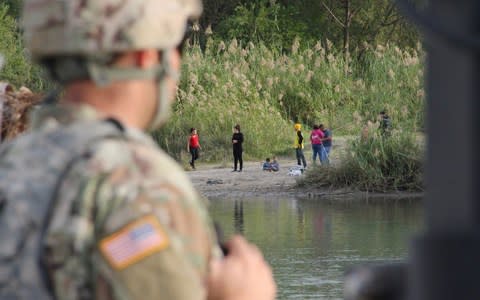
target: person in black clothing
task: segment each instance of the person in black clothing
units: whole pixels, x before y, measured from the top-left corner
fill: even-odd
[[[243,153],[242,144],[244,140],[243,135],[240,130],[240,125],[236,124],[234,128],[234,132],[232,138],[233,151],[234,161],[234,172],[237,171],[237,165],[239,162],[239,167],[238,172],[242,172],[243,166],[242,151]]]
[[[380,120],[379,129],[383,137],[387,137],[390,136],[391,132],[392,125],[391,120],[386,111],[384,110],[380,112]]]

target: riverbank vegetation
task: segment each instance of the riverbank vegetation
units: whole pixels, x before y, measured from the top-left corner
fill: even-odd
[[[10,6],[0,3],[0,38],[2,42],[0,44],[0,66],[3,65],[0,69],[0,81],[7,81],[18,87],[26,86],[35,91],[42,91],[51,85],[44,75],[41,68],[31,63],[25,50],[17,20],[14,16],[18,16],[19,6]]]
[[[308,170],[303,178],[299,181],[299,185],[317,188],[349,188],[363,191],[378,192],[407,191],[414,192],[423,191],[424,187],[423,180],[423,159],[424,153],[423,140],[415,132],[396,130],[389,136],[383,136],[375,130],[371,130],[363,136],[350,141],[345,151],[341,153],[338,162],[329,166],[320,166]],[[370,129],[375,129],[371,124]]]
[[[366,46],[361,58],[346,64],[342,52],[334,50],[327,51],[320,42],[313,45],[303,44],[296,39],[288,53],[270,49],[262,44],[256,45],[251,42],[243,46],[236,39],[228,42],[210,40],[203,52],[197,44],[186,48],[185,61],[172,119],[163,129],[154,134],[160,145],[170,153],[179,158],[186,147],[186,140],[190,126],[198,128],[204,152],[207,160],[230,159],[231,129],[237,123],[242,124],[246,139],[245,152],[249,158],[262,158],[272,153],[281,154],[291,149],[293,137],[293,122],[303,122],[305,136],[313,124],[324,123],[337,135],[345,134],[358,135],[368,121],[374,122],[381,110],[387,109],[396,127],[411,131],[421,130],[423,126],[423,54],[420,48],[403,50],[391,45]]]
[[[304,125],[304,135],[308,138],[309,129],[315,124],[323,123],[333,131],[334,135],[359,135],[366,123],[375,121],[380,110],[387,110],[396,129],[415,134],[423,129],[423,68],[424,56],[416,31],[400,16],[391,2],[387,0],[350,1],[274,1],[204,0],[205,12],[201,19],[190,27],[183,57],[182,75],[171,119],[161,130],[151,133],[159,145],[178,160],[186,158],[186,145],[190,127],[197,127],[202,147],[202,161],[230,161],[232,127],[239,123],[245,136],[245,159],[263,159],[268,156],[293,153],[293,124],[298,121]],[[52,84],[44,75],[40,68],[33,67],[24,48],[18,23],[21,0],[6,0],[0,4],[0,38],[4,41],[0,46],[0,51],[6,63],[0,74],[0,80],[6,80],[17,86],[27,85],[32,91],[45,93]],[[374,139],[367,143],[353,143],[342,168],[351,168],[353,174],[367,165],[372,167],[367,176],[337,177],[331,181],[340,184],[343,178],[345,184],[358,180],[358,187],[364,189],[381,189],[381,182],[391,182],[391,176],[399,176],[409,180],[415,177],[385,171],[385,167],[399,168],[404,163],[396,153],[404,153],[405,147],[393,136],[387,141]],[[395,189],[407,189],[407,185],[402,179],[391,184]],[[373,157],[364,157],[369,153],[379,153]],[[420,170],[409,165],[406,170]]]

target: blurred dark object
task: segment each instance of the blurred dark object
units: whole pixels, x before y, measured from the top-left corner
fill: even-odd
[[[390,264],[377,264],[357,266],[347,271],[345,276],[344,291],[345,300],[406,300],[407,266],[405,263],[392,263]]]
[[[214,222],[214,226],[218,243],[221,249],[223,254],[226,256],[228,255],[228,249],[225,245],[225,239],[223,230],[220,225],[216,222]]]
[[[425,198],[425,230],[414,239],[409,255],[408,292],[408,300],[441,300],[480,299],[480,222],[480,162],[478,152],[480,148],[480,124],[478,116],[480,112],[478,101],[480,94],[480,56],[478,55],[480,47],[480,2],[472,0],[430,0],[425,10],[417,11],[410,0],[396,0],[398,6],[409,19],[422,29],[425,39],[425,47],[428,57],[426,61],[426,108],[428,136],[427,159],[425,170],[427,188]],[[454,145],[454,151],[444,143],[447,136],[449,145]]]

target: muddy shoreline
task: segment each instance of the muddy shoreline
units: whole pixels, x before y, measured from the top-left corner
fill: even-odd
[[[290,176],[288,173],[289,168],[294,167],[296,162],[290,159],[280,159],[280,170],[277,172],[271,172],[263,171],[261,167],[262,162],[245,162],[243,172],[232,172],[232,168],[223,166],[219,164],[200,164],[196,170],[189,170],[187,173],[196,188],[204,197],[212,199],[239,199],[276,198],[283,199],[287,198],[308,199],[318,200],[329,203],[342,202],[364,202],[368,203],[379,202],[418,201],[423,198],[423,193],[398,192],[384,193],[372,193],[343,189],[317,189],[305,187],[298,187],[296,183],[300,176]]]

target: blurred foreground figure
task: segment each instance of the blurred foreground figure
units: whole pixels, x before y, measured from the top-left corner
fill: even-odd
[[[64,86],[64,96],[58,104],[43,105],[32,118],[32,131],[4,145],[0,150],[0,202],[2,206],[0,220],[0,299],[274,299],[276,290],[270,269],[258,249],[240,237],[235,237],[226,245],[229,255],[222,257],[206,207],[180,167],[156,146],[145,130],[154,130],[167,120],[174,96],[180,68],[180,54],[177,48],[185,35],[187,20],[200,14],[202,4],[196,0],[25,0],[23,14],[24,29],[27,46],[35,60],[46,66],[54,79]]]
[[[356,266],[348,270],[345,275],[344,294],[344,300],[407,300],[406,294],[407,280],[407,265],[403,263],[391,263],[389,264],[375,264]]]

